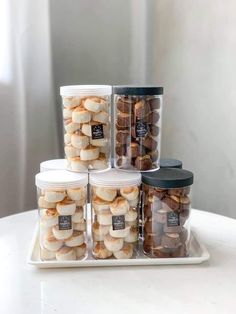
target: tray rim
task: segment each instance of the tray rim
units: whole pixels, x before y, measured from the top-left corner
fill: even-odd
[[[38,268],[67,268],[98,267],[108,267],[131,266],[150,266],[173,265],[183,265],[200,264],[210,259],[210,255],[206,247],[199,239],[195,231],[191,229],[191,235],[195,240],[199,246],[202,253],[200,256],[191,257],[169,258],[149,258],[149,257],[133,259],[119,259],[121,260],[114,259],[110,259],[98,260],[100,259],[86,260],[87,259],[72,261],[57,261],[53,260],[51,261],[47,261],[35,260],[32,258],[35,246],[38,239],[38,223],[35,228],[31,242],[29,248],[27,258],[27,263],[34,266]]]

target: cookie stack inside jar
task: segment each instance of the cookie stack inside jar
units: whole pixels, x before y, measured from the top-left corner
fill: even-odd
[[[70,86],[64,86],[60,88],[60,93],[62,97],[64,129],[65,130],[64,139],[64,148],[67,161],[67,169],[76,172],[85,172],[91,170],[97,171],[109,169],[111,165],[110,162],[110,142],[111,138],[110,123],[110,108],[112,88],[108,85],[74,85]]]
[[[141,174],[137,173],[125,172],[114,169],[110,169],[109,171],[95,174],[90,174],[90,182],[92,219],[91,223],[92,235],[92,254],[97,259],[105,259],[109,258],[124,259],[129,259],[136,256],[138,245],[138,238],[139,234],[138,229],[138,215],[140,199],[140,194]]]
[[[190,235],[190,227],[189,223],[191,204],[191,198],[190,193],[193,182],[193,173],[184,169],[166,168],[162,168],[156,172],[142,173],[143,197],[142,211],[143,215],[142,219],[143,223],[143,252],[150,257],[164,258],[179,257],[186,257],[189,255]]]
[[[115,124],[115,131],[114,150],[115,154],[114,159],[116,168],[131,171],[151,171],[159,169],[160,165],[161,119],[163,87],[148,87],[126,86],[113,86],[114,100]]]
[[[61,261],[81,259],[87,257],[87,229],[86,225],[87,205],[87,194],[88,174],[82,174],[74,173],[64,170],[52,170],[38,173],[35,178],[35,183],[37,188],[39,215],[39,222],[40,256],[42,260],[56,260]]]

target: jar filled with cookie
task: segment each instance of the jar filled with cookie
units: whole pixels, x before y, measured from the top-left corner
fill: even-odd
[[[139,209],[140,201],[140,195],[141,173],[134,173],[122,172],[115,169],[110,169],[109,171],[95,174],[90,174],[90,192],[92,216],[91,220],[92,246],[92,254],[97,259],[105,259],[109,258],[124,259],[129,259],[135,257],[137,252],[139,231],[138,230]]]
[[[109,169],[111,165],[110,158],[110,140],[111,136],[110,127],[111,94],[112,90],[111,86],[107,85],[73,85],[71,86],[64,86],[60,88],[60,93],[62,97],[64,129],[65,130],[64,139],[64,146],[65,156],[67,160],[67,170],[78,172],[97,171],[101,171]]]
[[[143,251],[147,256],[157,258],[185,257],[189,256],[190,240],[190,226],[189,222],[191,205],[191,198],[190,193],[193,182],[193,173],[184,169],[170,168],[161,168],[160,170],[142,174],[143,192],[142,213],[143,231],[142,229],[143,239]]]
[[[143,171],[153,171],[159,169],[160,165],[161,124],[162,99],[163,91],[163,87],[145,87],[123,86],[113,86],[114,100],[115,124],[114,153],[115,168],[126,170]]]
[[[88,175],[75,173],[64,170],[52,170],[39,173],[35,176],[35,181],[37,188],[39,219],[39,234],[40,254],[41,260],[56,260],[61,261],[82,259],[87,257],[87,229],[86,225],[87,207],[87,193]]]

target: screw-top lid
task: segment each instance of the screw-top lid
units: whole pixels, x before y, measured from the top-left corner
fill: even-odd
[[[159,95],[163,95],[163,87],[151,86],[137,86],[127,85],[125,86],[119,85],[115,86],[113,86],[113,94],[124,95],[129,95],[133,96],[137,95],[144,96]]]
[[[177,168],[182,169],[182,162],[180,160],[174,159],[160,159],[160,168]]]
[[[141,175],[140,173],[132,172],[125,172],[114,169],[110,169],[110,170],[100,173],[94,173],[90,174],[89,179],[89,181],[91,185],[109,187],[115,188],[119,188],[128,186],[132,186],[139,185],[141,182]]]
[[[35,176],[35,183],[38,188],[45,189],[57,189],[76,188],[82,186],[84,186],[88,184],[88,175],[86,174],[70,172],[65,170],[50,170],[52,171],[47,171],[39,173]]]
[[[111,95],[112,93],[112,87],[109,85],[71,85],[69,86],[64,86],[60,87],[60,95],[62,96],[66,96],[70,97],[75,96],[102,96]]]
[[[66,168],[66,159],[55,159],[53,160],[48,160],[40,163],[40,172],[48,171],[53,170],[65,170]]]
[[[163,188],[179,188],[189,186],[193,184],[193,180],[194,176],[193,173],[187,170],[174,168],[161,168],[161,169],[154,172],[148,172],[142,173],[142,182],[149,185],[156,187]]]

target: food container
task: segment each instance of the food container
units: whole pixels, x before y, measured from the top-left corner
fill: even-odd
[[[37,188],[39,215],[40,251],[40,256],[42,260],[56,260],[60,261],[82,259],[86,257],[87,253],[86,237],[87,231],[86,224],[87,204],[86,199],[87,193],[88,175],[69,172],[65,170],[54,170],[42,172],[36,175],[35,180]]]
[[[48,171],[53,170],[66,170],[66,159],[55,159],[51,160],[48,160],[40,163],[40,172]]]
[[[115,124],[114,146],[115,166],[117,168],[127,170],[151,171],[159,169],[160,165],[161,124],[162,97],[163,91],[163,87],[149,87],[113,86],[114,100]]]
[[[171,168],[164,168],[154,172],[146,173],[142,174],[143,192],[143,206],[142,210],[143,220],[143,252],[150,257],[162,258],[179,257],[187,257],[189,254],[189,249],[190,229],[189,222],[191,203],[190,190],[193,183],[193,173],[187,170]]]
[[[117,259],[129,259],[135,256],[137,252],[138,238],[138,218],[140,198],[141,173],[134,173],[122,172],[115,169],[108,170],[110,171],[97,174],[90,174],[91,205],[92,211],[92,250],[93,256],[97,259],[104,259],[113,257]]]
[[[90,170],[97,171],[105,170],[110,168],[111,161],[110,160],[110,114],[111,92],[111,86],[105,85],[77,85],[73,86],[64,86],[60,88],[60,93],[62,97],[63,109],[63,117],[65,133],[64,136],[64,148],[67,161],[67,169],[76,172],[86,172]]]
[[[177,168],[182,169],[182,162],[180,160],[174,159],[160,159],[160,168]]]

